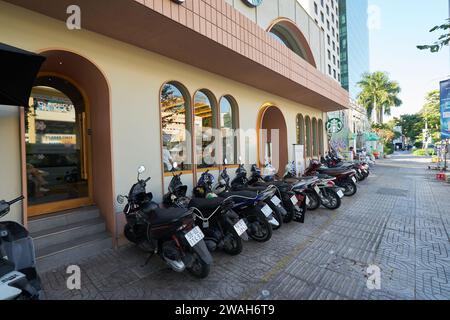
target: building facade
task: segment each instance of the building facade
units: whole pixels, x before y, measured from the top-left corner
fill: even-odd
[[[341,61],[340,26],[339,15],[340,17],[339,0],[297,0],[314,20],[324,34],[325,40],[325,54],[326,58],[325,73],[336,81],[341,82]]]
[[[343,0],[339,0],[340,14],[340,20],[341,74],[341,85],[350,93],[350,97],[355,101],[360,90],[357,85],[364,73],[370,71],[369,42],[368,17],[368,0],[353,1]]]
[[[343,128],[341,132],[335,133],[330,133],[331,144],[336,149],[344,153],[351,147],[358,149],[365,147],[364,137],[371,130],[366,111],[363,107],[359,106],[356,101],[360,90],[357,84],[360,80],[363,74],[370,71],[369,46],[368,13],[368,0],[355,1],[339,0],[339,10],[340,58],[341,76],[340,80],[343,88],[349,92],[350,100],[350,106],[349,110],[333,112],[328,114],[328,119],[340,119],[343,124]]]
[[[1,147],[9,148],[10,153],[0,159],[2,165],[1,180],[13,182],[0,185],[0,197],[8,199],[22,193],[27,197],[22,206],[14,208],[8,218],[26,223],[30,220],[44,219],[51,213],[93,205],[97,206],[115,245],[120,239],[124,222],[122,207],[115,200],[117,195],[126,194],[136,179],[136,168],[143,164],[152,178],[147,185],[157,202],[161,200],[171,178],[171,170],[176,161],[183,172],[182,180],[191,190],[203,170],[210,170],[215,176],[223,166],[225,155],[230,168],[241,162],[263,164],[267,159],[279,154],[276,165],[281,173],[287,162],[294,160],[293,144],[304,145],[304,160],[320,156],[326,148],[324,124],[327,112],[347,108],[348,94],[338,83],[327,76],[327,61],[324,49],[325,38],[320,28],[296,0],[264,1],[256,8],[249,0],[187,0],[180,4],[171,0],[137,1],[0,0],[0,42],[41,54],[47,58],[37,78],[28,109],[0,106]],[[70,23],[81,22],[81,29],[69,28]],[[216,144],[212,158],[208,158],[208,149]]]

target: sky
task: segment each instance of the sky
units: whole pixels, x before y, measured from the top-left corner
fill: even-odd
[[[392,116],[415,113],[420,110],[424,103],[424,99],[427,92],[439,88],[439,81],[450,77],[450,51],[448,47],[439,53],[433,53],[416,49],[417,45],[434,43],[442,32],[428,33],[433,26],[444,23],[449,14],[449,0],[369,0],[370,57],[371,71],[385,71],[389,73],[391,79],[399,82],[402,89],[400,97],[404,103],[401,107],[393,109]]]

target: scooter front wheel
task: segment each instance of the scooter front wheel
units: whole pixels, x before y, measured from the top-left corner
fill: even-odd
[[[357,188],[356,184],[352,181],[348,182],[346,182],[342,183],[341,187],[345,188],[344,195],[348,197],[352,196],[357,193]]]
[[[258,242],[266,242],[270,240],[272,236],[272,227],[265,216],[262,212],[258,212],[248,216],[249,229],[247,232],[250,238]]]
[[[278,221],[279,225],[277,226],[271,226],[273,230],[277,230],[277,229],[281,228],[281,227],[283,223],[283,216],[280,212],[277,206],[276,206],[271,202],[267,204],[270,206],[271,210],[272,208],[274,218]]]
[[[321,204],[326,208],[331,210],[335,210],[339,208],[341,205],[341,200],[339,196],[335,191],[331,189],[326,189],[328,190],[324,190],[324,199],[321,200]]]
[[[243,248],[243,244],[241,238],[234,229],[230,229],[225,235],[225,244],[223,248],[224,252],[230,255],[237,255],[241,253]]]
[[[205,262],[201,259],[197,253],[193,253],[193,257],[194,259],[193,263],[191,267],[187,268],[188,272],[192,274],[195,277],[200,279],[204,279],[205,278],[209,275],[210,271],[210,265]]]
[[[309,204],[307,206],[307,210],[313,211],[319,208],[320,206],[320,199],[319,197],[314,191],[310,190],[306,190],[305,193],[309,200]]]

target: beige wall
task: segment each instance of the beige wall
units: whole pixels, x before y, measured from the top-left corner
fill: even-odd
[[[94,62],[104,74],[109,84],[111,96],[113,153],[115,192],[121,194],[128,193],[131,184],[135,182],[137,167],[142,164],[148,168],[146,174],[153,178],[147,186],[154,193],[156,200],[160,200],[162,187],[161,168],[159,110],[159,91],[163,83],[170,80],[176,80],[184,84],[192,96],[197,89],[207,88],[213,92],[217,99],[224,94],[231,94],[239,104],[240,124],[241,129],[255,129],[258,113],[262,105],[269,102],[280,107],[285,117],[288,131],[288,145],[292,146],[296,141],[296,114],[300,112],[313,117],[321,118],[323,114],[316,109],[301,105],[279,97],[201,70],[147,51],[86,31],[68,31],[64,23],[5,3],[0,1],[0,41],[35,52],[48,48],[57,48],[73,51]],[[256,145],[252,144],[250,152],[256,155]],[[289,148],[289,154],[292,159],[292,148]]]
[[[21,161],[20,138],[19,111],[19,107],[4,106],[0,105],[0,200],[11,200],[16,198],[21,195],[22,191],[21,186]],[[10,213],[1,220],[5,220],[22,221],[22,208],[21,203],[17,203],[11,207]]]

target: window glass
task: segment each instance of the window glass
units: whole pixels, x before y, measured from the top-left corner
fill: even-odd
[[[194,99],[194,117],[195,137],[196,163],[199,168],[208,168],[216,166],[215,141],[214,133],[212,129],[217,127],[216,125],[215,114],[212,101],[211,100],[212,94],[204,90],[196,92]]]
[[[305,145],[306,149],[306,155],[307,157],[311,157],[312,153],[311,142],[311,121],[309,117],[306,117],[305,122],[305,128],[306,132],[305,137],[306,141]]]
[[[235,137],[233,129],[237,129],[235,121],[236,115],[234,114],[233,101],[231,97],[221,97],[220,104],[220,124],[222,140],[222,155],[223,159],[227,159],[228,164],[237,164],[237,137]]]
[[[319,147],[319,151],[321,155],[324,155],[324,132],[323,121],[320,119],[318,122],[318,133]]]
[[[296,125],[297,131],[297,144],[302,145],[306,144],[305,143],[305,132],[304,119],[302,115],[298,113],[297,118],[297,127]]]
[[[163,142],[162,159],[165,172],[170,172],[173,167],[173,162],[178,162],[178,170],[192,170],[191,164],[192,160],[191,153],[191,127],[190,108],[187,97],[179,85],[170,83],[166,83],[163,87],[161,91],[160,101],[161,107],[162,135]]]
[[[318,142],[318,135],[317,124],[317,120],[314,118],[313,117],[312,124],[312,136],[313,144],[312,142],[313,155],[316,156],[317,156],[319,152],[318,151],[319,147]]]

